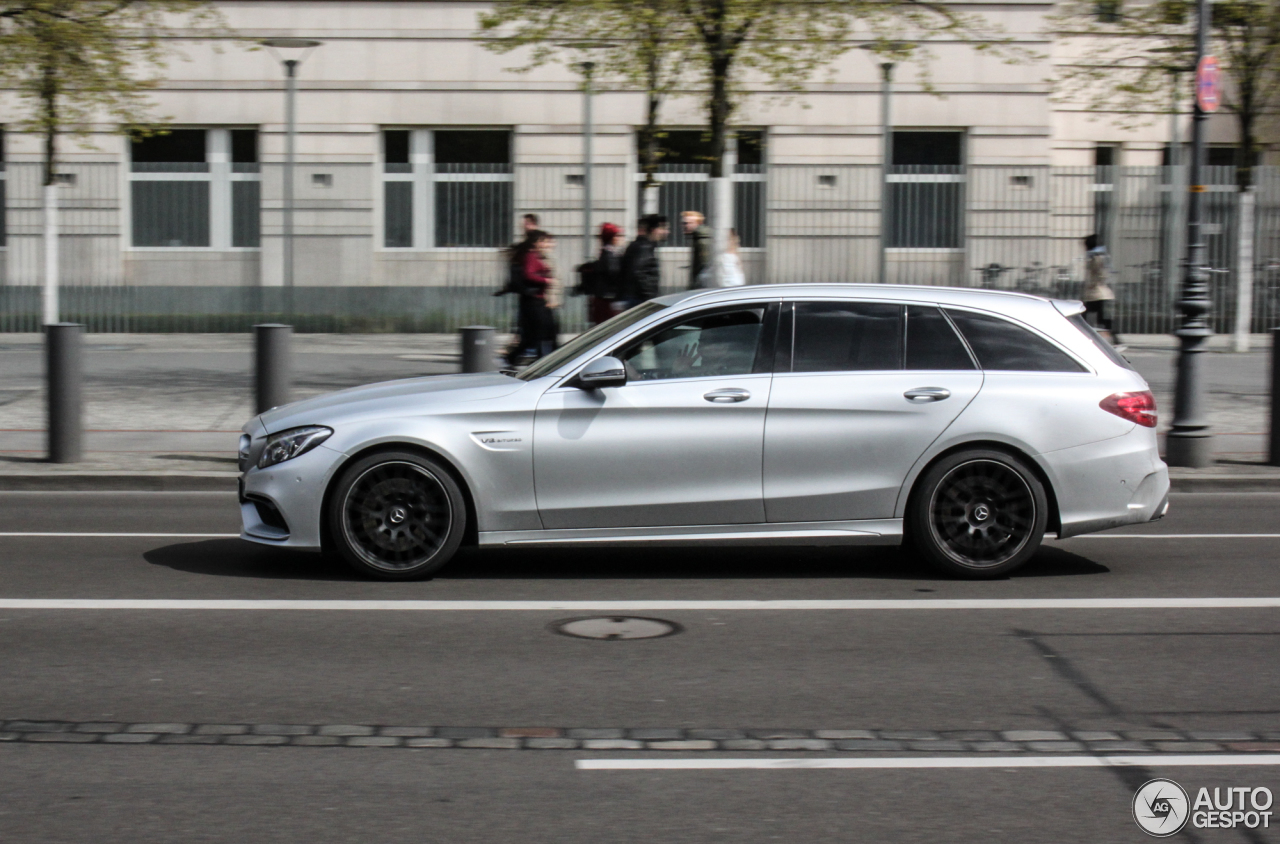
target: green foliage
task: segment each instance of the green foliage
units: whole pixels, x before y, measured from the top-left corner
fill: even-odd
[[[597,61],[597,70],[622,86],[648,90],[651,100],[692,88],[705,93],[713,150],[712,175],[720,175],[727,126],[740,102],[746,80],[762,84],[781,94],[800,94],[818,71],[861,42],[870,42],[879,56],[889,61],[916,60],[919,79],[928,87],[929,40],[947,38],[968,42],[979,50],[994,50],[1010,63],[1028,60],[1033,55],[1015,46],[979,16],[960,13],[947,4],[907,0],[497,0],[491,12],[480,15],[482,36],[490,48],[502,52],[524,50],[526,70],[556,61],[574,63],[589,57]],[[651,73],[655,59],[662,64],[662,73]],[[648,36],[656,24],[660,37]]]
[[[1095,112],[1109,113],[1118,124],[1128,127],[1150,123],[1157,115],[1171,111],[1173,96],[1187,102],[1193,92],[1194,39],[1196,23],[1195,5],[1187,0],[1157,0],[1147,3],[1129,2],[1114,20],[1097,14],[1097,0],[1068,0],[1050,20],[1059,41],[1061,59],[1057,74],[1057,98]],[[1251,185],[1253,160],[1259,147],[1257,127],[1262,116],[1280,110],[1280,0],[1225,0],[1213,3],[1208,53],[1219,58],[1226,76],[1224,108],[1237,116],[1242,142],[1238,166],[1240,187]]]
[[[86,135],[95,120],[107,119],[126,133],[148,134],[156,130],[145,93],[157,85],[172,49],[172,20],[182,15],[191,27],[220,23],[220,16],[200,0],[11,0],[0,3],[0,84],[15,90],[30,109],[19,127],[45,137],[46,162],[45,183],[51,184],[56,164],[56,137],[61,134]]]

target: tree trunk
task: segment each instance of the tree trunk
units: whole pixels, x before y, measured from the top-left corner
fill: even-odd
[[[712,57],[712,86],[709,108],[712,153],[711,170],[708,186],[709,214],[712,237],[710,254],[712,287],[724,286],[723,257],[728,248],[729,234],[732,225],[732,189],[731,174],[725,171],[728,148],[728,122],[731,106],[729,98],[728,81],[731,58],[722,42]]]
[[[1253,186],[1253,168],[1255,147],[1253,97],[1247,96],[1242,99],[1241,108],[1238,114],[1241,139],[1236,155],[1237,185],[1239,189],[1237,230],[1236,271],[1237,282],[1233,350],[1246,353],[1249,349],[1252,320],[1254,257],[1254,216],[1256,195]]]
[[[56,69],[48,65],[42,71],[41,100],[44,135],[44,163],[43,186],[44,226],[43,235],[45,266],[43,296],[43,319],[45,324],[59,323],[59,258],[56,173],[56,144],[58,124]]]
[[[644,176],[642,210],[643,215],[657,214],[659,205],[659,183],[656,177],[658,164],[657,125],[661,101],[655,92],[658,84],[656,58],[650,62],[648,82],[649,88],[646,116],[646,122],[640,133],[640,153],[642,169]]]

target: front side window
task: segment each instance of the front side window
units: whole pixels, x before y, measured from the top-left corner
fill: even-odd
[[[389,248],[498,248],[508,245],[513,235],[514,206],[511,132],[504,130],[459,130],[395,129],[383,131],[384,185],[384,247]]]
[[[130,183],[132,246],[139,247],[200,248],[260,247],[260,178],[256,129],[177,129],[130,142]]]
[[[751,374],[754,370],[764,331],[765,306],[697,315],[680,323],[666,325],[617,354],[627,367],[628,381],[640,381]]]
[[[1086,370],[1071,357],[1051,343],[1030,331],[1001,318],[971,312],[947,309],[947,313],[964,336],[984,370],[1051,372],[1082,372]]]
[[[902,358],[902,310],[900,305],[880,303],[837,302],[810,302],[796,304],[792,353],[792,372],[819,372],[889,370],[901,369]]]

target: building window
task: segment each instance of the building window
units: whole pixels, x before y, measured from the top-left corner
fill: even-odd
[[[513,179],[510,132],[503,130],[413,130],[387,130],[383,132],[384,240],[385,248],[500,248],[511,240],[514,215]]]
[[[710,140],[706,133],[696,130],[671,130],[663,133],[659,140],[660,156],[658,179],[661,184],[658,195],[659,213],[672,220],[672,232],[665,244],[675,247],[689,246],[679,220],[682,211],[694,210],[708,216],[709,204],[707,185],[710,174]],[[734,229],[738,232],[740,245],[745,248],[763,248],[765,233],[765,134],[758,130],[739,130],[736,134],[736,152],[732,176]],[[639,185],[639,207],[643,207],[643,172],[636,174]]]
[[[1121,20],[1122,0],[1097,0],[1094,4],[1094,12],[1096,20],[1100,23],[1110,24],[1117,23]]]
[[[189,248],[258,248],[260,244],[260,168],[257,151],[257,131],[250,129],[179,129],[131,142],[130,183],[132,243],[133,247]]]
[[[955,131],[894,131],[892,138],[892,162],[886,179],[889,209],[886,237],[888,248],[913,249],[962,249],[963,231],[963,192],[965,180],[963,161],[963,134]]]

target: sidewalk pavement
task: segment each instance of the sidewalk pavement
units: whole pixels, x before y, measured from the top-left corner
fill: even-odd
[[[85,460],[79,464],[44,463],[43,338],[36,334],[0,334],[0,489],[235,489],[235,451],[241,424],[253,415],[252,338],[248,334],[87,335],[85,339]],[[1270,338],[1256,334],[1249,353],[1230,353],[1230,336],[1213,337],[1205,361],[1208,416],[1213,429],[1217,463],[1203,470],[1173,469],[1176,490],[1280,490],[1280,467],[1266,467]],[[374,334],[348,335],[300,334],[293,339],[295,398],[302,398],[375,381],[458,371],[460,357],[458,336]],[[1161,409],[1162,431],[1171,418],[1177,338],[1166,335],[1125,336],[1129,358],[1150,384]]]

